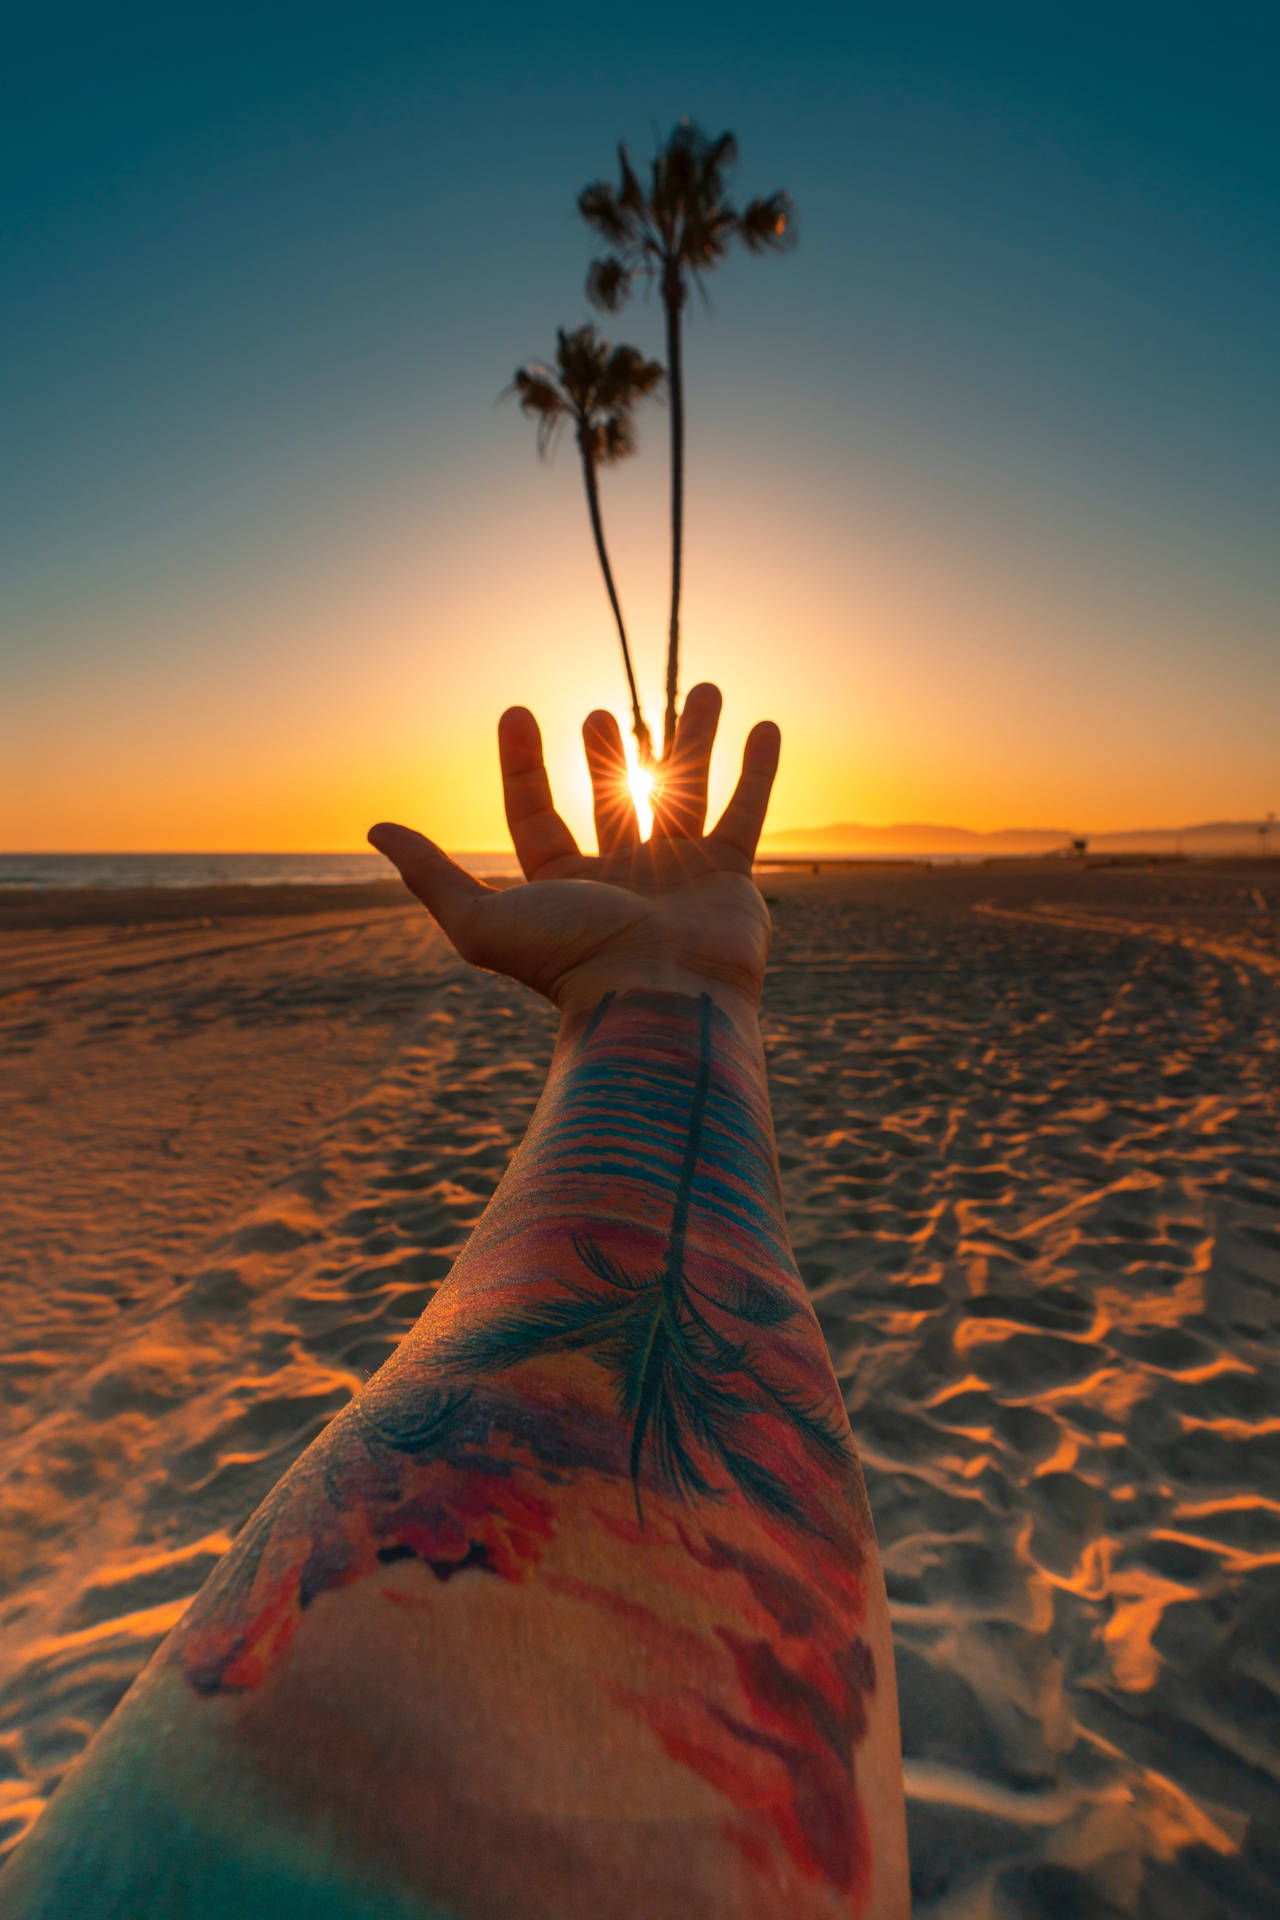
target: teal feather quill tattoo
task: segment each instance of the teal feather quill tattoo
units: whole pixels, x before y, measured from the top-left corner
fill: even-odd
[[[560,1275],[557,1295],[530,1299],[440,1341],[435,1352],[443,1372],[456,1378],[496,1372],[557,1352],[585,1351],[612,1376],[620,1412],[629,1425],[629,1466],[638,1518],[642,1521],[641,1478],[648,1457],[665,1489],[682,1496],[719,1497],[725,1489],[715,1476],[724,1477],[757,1505],[801,1527],[813,1524],[785,1476],[762,1457],[759,1415],[768,1415],[788,1426],[804,1447],[831,1467],[851,1458],[845,1431],[812,1397],[780,1378],[776,1353],[766,1358],[751,1336],[776,1333],[802,1311],[775,1280],[762,1279],[746,1265],[732,1266],[714,1291],[694,1278],[687,1239],[713,1099],[712,1002],[703,994],[699,1008],[696,1077],[686,1116],[665,1252],[660,1262],[630,1269],[587,1233],[571,1235],[572,1250],[593,1284]],[[561,1125],[574,1126],[577,1102],[591,1093],[590,1074],[570,1071]],[[580,1042],[579,1054],[587,1054],[595,1024]],[[630,1122],[639,1134],[643,1121],[633,1114]]]

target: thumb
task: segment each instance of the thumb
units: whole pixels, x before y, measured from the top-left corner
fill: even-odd
[[[496,891],[472,876],[425,836],[395,823],[378,823],[366,835],[370,843],[394,863],[406,885],[428,909],[462,957],[467,958],[475,910],[479,903]]]

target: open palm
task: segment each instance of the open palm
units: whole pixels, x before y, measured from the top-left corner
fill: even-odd
[[[499,722],[499,748],[507,819],[526,884],[502,889],[484,885],[429,840],[408,828],[385,823],[370,829],[369,840],[391,859],[466,961],[524,982],[564,1010],[593,1005],[605,991],[649,984],[695,991],[704,983],[759,1001],[771,934],[769,912],[750,874],[778,762],[781,736],[774,722],[759,722],[748,736],[735,792],[713,832],[704,833],[709,764],[721,707],[720,690],[704,682],[690,691],[652,797],[654,824],[650,840],[641,842],[618,722],[602,709],[589,714],[582,730],[592,785],[599,853],[584,855],[553,804],[537,722],[526,708],[510,707]]]

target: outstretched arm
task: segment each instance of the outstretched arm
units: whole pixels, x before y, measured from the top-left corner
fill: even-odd
[[[893,1666],[883,1585],[853,1445],[828,1355],[788,1247],[756,1010],[770,927],[749,871],[778,757],[776,728],[752,732],[738,789],[714,835],[701,832],[719,694],[704,686],[690,693],[648,843],[639,843],[616,722],[594,714],[585,727],[601,854],[582,857],[552,806],[533,717],[511,709],[499,730],[509,821],[529,886],[488,890],[421,837],[391,827],[374,833],[466,958],[535,985],[562,1013],[550,1075],[527,1135],[451,1275],[399,1351],[284,1476],[0,1879],[7,1915],[309,1916],[309,1920],[678,1915],[684,1920],[863,1915],[898,1920],[908,1912]]]

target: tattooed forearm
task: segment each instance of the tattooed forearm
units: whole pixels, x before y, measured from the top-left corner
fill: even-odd
[[[847,1455],[846,1425],[786,1242],[765,1115],[735,1054],[733,1031],[705,995],[699,1004],[678,996],[633,994],[601,1005],[576,1046],[561,1079],[554,1111],[521,1168],[521,1182],[491,1208],[483,1253],[474,1255],[457,1287],[465,1299],[488,1287],[511,1297],[484,1316],[464,1316],[439,1337],[433,1358],[446,1375],[492,1374],[538,1355],[573,1349],[590,1353],[609,1378],[629,1436],[629,1465],[639,1518],[643,1465],[668,1492],[718,1497],[730,1482],[783,1519],[821,1531],[820,1511],[805,1496],[811,1465],[840,1466]],[[548,1225],[561,1237],[559,1270],[540,1286],[506,1265],[514,1239]]]
[[[764,1078],[735,1029],[709,998],[643,991],[608,997],[561,1039],[551,1077],[528,1136],[452,1275],[409,1340],[284,1480],[202,1595],[171,1646],[180,1671],[201,1696],[253,1695],[286,1663],[320,1596],[369,1582],[393,1604],[442,1609],[444,1592],[472,1594],[472,1616],[494,1581],[530,1596],[528,1699],[565,1681],[568,1661],[598,1702],[598,1725],[580,1728],[582,1777],[632,1741],[638,1793],[709,1793],[753,1893],[731,1909],[746,1914],[858,1912],[868,1885],[870,1850],[855,1764],[878,1676],[865,1630],[868,1529],[861,1482],[830,1361],[788,1247]],[[538,1671],[546,1618],[563,1630]]]

